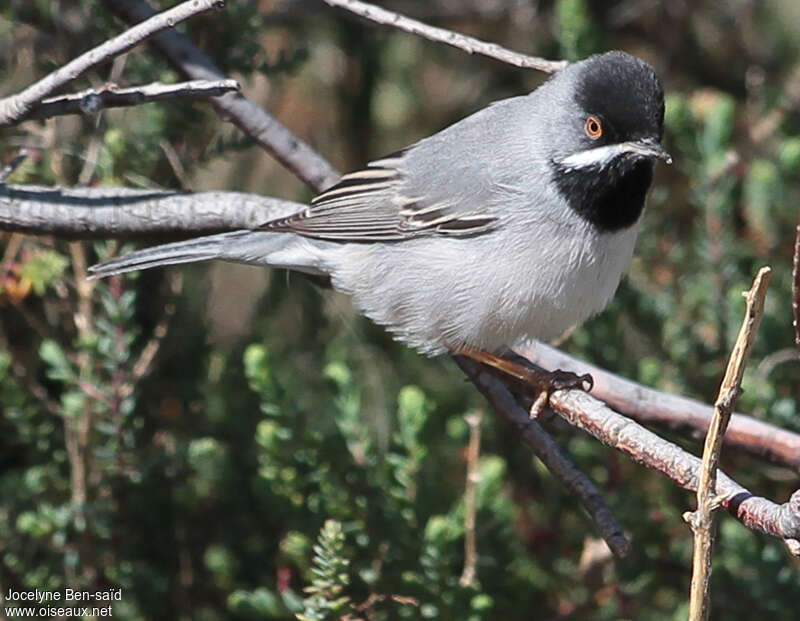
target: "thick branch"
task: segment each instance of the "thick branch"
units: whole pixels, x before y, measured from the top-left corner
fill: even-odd
[[[587,432],[608,446],[626,454],[639,463],[659,471],[685,489],[696,492],[700,474],[701,460],[615,411],[594,397],[582,391],[555,391],[550,398],[550,407],[571,424]],[[762,497],[758,497],[723,473],[719,471],[716,489],[721,506],[751,530],[783,539],[793,545],[800,536],[800,490],[796,491],[788,502],[780,505]]]
[[[561,369],[578,373],[590,373],[595,381],[592,395],[640,423],[667,428],[698,439],[705,435],[713,412],[711,407],[695,400],[658,391],[626,379],[573,357],[555,348],[536,342],[526,347],[518,349],[518,353],[530,361],[546,369]],[[725,446],[732,447],[800,472],[800,435],[743,414],[733,413],[724,441]]]
[[[311,147],[256,104],[239,94],[230,93],[210,100],[221,118],[230,121],[255,140],[284,166],[317,191],[322,191],[337,181],[341,174]],[[184,35],[173,30],[157,34],[149,41],[177,70],[190,79],[220,80],[226,77],[207,55],[198,48]],[[134,22],[150,18],[156,11],[144,0],[102,0],[107,9],[129,22]]]
[[[518,53],[493,43],[486,42],[479,39],[444,29],[428,25],[424,23],[358,0],[322,0],[329,5],[345,9],[374,22],[393,27],[423,37],[430,40],[447,44],[462,50],[470,54],[477,53],[517,67],[534,69],[549,73],[553,73],[567,66],[568,61],[553,61]]]
[[[172,84],[155,83],[139,86],[120,88],[113,84],[104,86],[100,89],[88,89],[77,93],[45,99],[31,109],[26,118],[35,118],[39,119],[72,114],[90,115],[107,108],[134,106],[166,99],[183,98],[208,98],[241,89],[235,80],[195,80]]]
[[[716,532],[714,520],[716,505],[716,480],[723,439],[736,400],[741,391],[741,383],[746,363],[763,316],[764,304],[771,273],[770,267],[763,267],[758,273],[751,289],[743,294],[746,299],[746,313],[729,359],[714,407],[714,413],[705,442],[697,494],[697,510],[685,517],[691,525],[694,533],[693,570],[692,576],[689,620],[694,621],[703,621],[708,618],[710,610],[710,580],[712,568],[712,550]]]
[[[496,411],[519,429],[523,439],[548,469],[565,487],[576,495],[597,525],[601,535],[615,555],[624,557],[630,550],[630,543],[624,535],[622,528],[593,482],[573,464],[543,427],[529,416],[528,412],[518,404],[505,384],[489,373],[481,370],[477,364],[462,356],[453,356],[454,361],[484,395]]]
[[[179,193],[171,191],[139,190],[123,188],[74,188],[70,189],[49,187],[0,185],[0,230],[23,232],[31,234],[49,234],[83,239],[112,237],[123,238],[199,235],[253,227],[272,219],[288,215],[303,208],[302,204],[270,197],[234,192]]]
[[[35,83],[21,92],[0,101],[0,127],[14,125],[27,116],[33,107],[49,95],[91,68],[127,51],[145,39],[160,31],[173,27],[177,24],[197,14],[224,7],[224,0],[188,0],[173,8],[156,15],[81,55]]]

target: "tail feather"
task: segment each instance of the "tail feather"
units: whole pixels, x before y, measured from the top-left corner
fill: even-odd
[[[236,248],[247,247],[249,237],[266,235],[265,234],[243,230],[209,236],[142,249],[89,267],[90,280],[161,266],[219,259],[252,263],[266,263],[256,257],[249,260],[240,256]]]

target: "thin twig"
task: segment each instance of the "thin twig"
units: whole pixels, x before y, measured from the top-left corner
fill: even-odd
[[[792,305],[793,313],[793,324],[795,332],[795,344],[800,348],[800,224],[796,229],[796,236],[794,248],[793,263]]]
[[[165,84],[157,82],[144,85],[121,88],[113,84],[107,84],[99,89],[88,89],[76,93],[45,99],[33,106],[25,118],[41,119],[72,114],[92,115],[104,109],[120,107],[129,107],[168,99],[183,98],[208,98],[221,95],[225,93],[240,90],[237,80],[227,79],[225,80],[194,80],[171,84]]]
[[[23,237],[20,233],[12,233],[7,242],[2,258],[0,261],[0,292],[5,285],[5,281],[12,263],[15,259],[22,243]]]
[[[4,183],[9,176],[17,169],[28,156],[28,153],[26,149],[21,149],[19,154],[17,155],[9,162],[0,169],[0,184]]]
[[[169,277],[170,295],[172,299],[164,305],[164,313],[154,329],[150,338],[142,350],[138,358],[132,367],[127,381],[123,383],[119,390],[120,399],[127,398],[133,391],[136,384],[152,370],[152,364],[169,329],[170,322],[175,313],[176,308],[174,300],[181,292],[183,288],[183,278],[180,272],[172,272]]]
[[[585,474],[576,467],[542,426],[536,420],[531,420],[528,411],[519,405],[505,384],[492,374],[481,370],[475,362],[462,356],[452,356],[455,362],[485,396],[495,410],[519,429],[523,439],[553,475],[558,480],[581,502],[597,526],[601,535],[616,556],[623,557],[630,551],[631,546],[624,534],[621,526],[595,485]]]
[[[358,0],[322,0],[329,5],[345,9],[376,23],[386,25],[435,41],[450,45],[471,54],[477,53],[517,67],[533,69],[549,73],[553,73],[562,69],[568,65],[568,61],[554,61],[522,54],[492,43],[445,29],[432,26],[424,23]]]
[[[164,153],[182,190],[186,190],[190,188],[185,169],[178,154],[172,144],[167,140],[163,138],[159,140],[159,146]]]
[[[101,152],[104,145],[101,118],[98,116],[90,139],[86,149],[86,153],[83,166],[78,176],[78,184],[82,186],[89,185],[96,171],[98,165]]]
[[[102,137],[104,133],[104,119],[102,113],[102,109],[97,109],[98,114],[95,117],[90,140],[86,150],[86,154],[83,166],[78,178],[78,185],[89,185],[96,171],[99,161],[100,154],[104,143]],[[115,57],[110,73],[113,77],[116,73],[120,78],[126,61],[126,55]],[[115,83],[115,79],[110,79],[111,84]],[[38,105],[34,110],[41,109]]]
[[[51,414],[57,417],[61,418],[63,414],[60,404],[54,400],[50,398],[46,388],[38,382],[31,370],[29,365],[24,364],[13,357],[13,351],[5,333],[0,325],[0,350],[4,350],[8,353],[12,355],[12,360],[11,369],[18,382],[27,389],[29,395],[38,400],[43,407]]]
[[[94,425],[95,416],[91,399],[85,399],[79,415],[65,419],[64,430],[70,468],[70,490],[73,513],[73,523],[77,531],[81,533],[80,544],[81,553],[80,564],[84,574],[94,576],[97,570],[94,564],[92,529],[88,525],[93,519],[90,509],[94,487],[91,483],[94,463],[91,457],[91,435]],[[92,296],[97,283],[86,280],[87,261],[86,252],[83,242],[77,241],[69,243],[76,290],[78,299],[77,310],[73,316],[74,323],[82,342],[86,342],[94,332],[94,309]],[[91,357],[88,351],[80,350],[76,353],[79,376],[79,386],[86,388],[84,378],[91,365]]]
[[[697,511],[683,515],[694,531],[694,547],[689,620],[694,621],[706,621],[710,611],[710,580],[712,568],[712,551],[716,531],[714,518],[718,502],[716,498],[716,479],[723,438],[736,401],[741,391],[741,383],[746,363],[762,319],[766,294],[771,272],[770,267],[763,267],[759,271],[750,290],[743,293],[746,300],[746,312],[730,357],[714,407],[714,415],[706,438],[697,493]]]
[[[464,519],[465,537],[465,554],[463,570],[459,582],[463,588],[473,584],[476,575],[477,555],[476,534],[475,530],[476,522],[476,503],[477,485],[479,481],[479,469],[481,426],[482,415],[479,410],[468,414],[464,417],[470,428],[470,434],[467,452],[467,472],[465,485],[464,500],[465,515]]]
[[[786,363],[796,361],[800,362],[800,350],[794,347],[790,347],[779,350],[766,356],[760,361],[756,370],[756,374],[760,382],[766,382],[769,376],[777,367]]]
[[[95,66],[127,51],[142,41],[191,17],[199,14],[224,7],[226,0],[188,0],[133,27],[121,34],[84,53],[38,81],[21,92],[0,101],[0,127],[14,125],[27,116],[33,107],[56,90],[75,79],[80,75]]]

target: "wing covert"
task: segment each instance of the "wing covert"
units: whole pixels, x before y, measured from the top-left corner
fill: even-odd
[[[408,196],[404,193],[406,176],[403,170],[405,150],[369,163],[366,168],[344,175],[337,183],[314,198],[308,208],[289,217],[265,223],[258,229],[290,232],[309,237],[334,241],[355,242],[396,241],[425,234],[460,236],[474,235],[490,229],[498,218],[482,212],[470,212],[441,200],[432,200],[423,195]]]

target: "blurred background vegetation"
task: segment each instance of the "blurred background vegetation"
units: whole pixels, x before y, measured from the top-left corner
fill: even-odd
[[[493,413],[448,359],[424,360],[354,313],[347,299],[280,272],[229,265],[207,265],[158,270],[84,289],[81,263],[121,250],[115,243],[83,243],[1,234],[0,256],[0,589],[123,588],[113,616],[123,619],[335,619],[357,604],[368,619],[683,619],[686,615],[692,536],[680,516],[695,500],[670,482],[555,421],[548,428],[603,491],[634,542],[634,553],[620,562],[608,558],[583,510]],[[743,308],[740,295],[762,263],[775,268],[766,311],[739,409],[799,432],[800,365],[792,349],[790,297],[791,249],[800,201],[800,5],[794,0],[612,0],[393,0],[384,6],[525,52],[569,60],[616,47],[638,55],[655,65],[668,91],[666,143],[676,164],[659,168],[634,263],[611,308],[572,334],[563,348],[633,380],[707,401],[713,399]],[[351,18],[313,0],[229,1],[227,9],[181,26],[244,90],[344,171],[404,146],[500,98],[531,91],[544,77]],[[10,182],[242,190],[307,201],[313,193],[203,103],[171,102],[103,113],[98,119],[70,117],[24,124],[0,134],[0,151],[8,160],[23,146],[35,149]],[[124,27],[97,2],[6,0],[0,8],[0,81],[9,95]],[[796,619],[800,597],[800,565],[777,543],[723,517],[713,579],[714,619]],[[478,560],[476,581],[462,587],[467,414],[483,412],[477,507]],[[157,54],[142,46],[71,87],[179,79]],[[798,483],[798,474],[727,451],[725,471],[759,493],[783,503]],[[698,444],[676,437],[684,447],[699,453]]]

